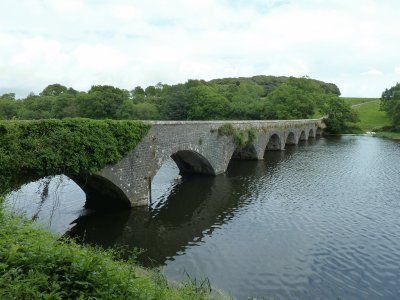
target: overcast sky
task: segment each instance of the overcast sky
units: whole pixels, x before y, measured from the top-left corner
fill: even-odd
[[[81,90],[88,90],[92,84],[108,84],[132,90],[137,85],[144,87],[160,82],[170,84],[184,82],[188,79],[207,79],[259,75],[309,76],[324,81],[336,83],[344,96],[379,97],[382,91],[400,81],[400,1],[396,0],[263,0],[185,0],[130,1],[126,0],[0,0],[0,93],[17,92],[18,97],[24,97],[31,91],[38,93],[49,84],[58,83]]]

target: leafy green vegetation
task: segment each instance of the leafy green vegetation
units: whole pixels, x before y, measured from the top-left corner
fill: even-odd
[[[232,124],[228,123],[225,123],[219,127],[217,131],[219,136],[232,136],[234,135],[236,131]]]
[[[136,146],[139,141],[144,137],[150,126],[137,121],[119,121],[105,120],[71,119],[58,120],[51,119],[47,120],[27,121],[14,120],[10,121],[0,121],[0,190],[4,190],[9,187],[15,185],[18,180],[15,175],[26,176],[33,174],[38,177],[60,174],[73,175],[93,173],[107,165],[117,162]]]
[[[48,85],[39,95],[30,94],[25,99],[15,100],[15,94],[10,93],[0,96],[0,119],[38,119],[80,117],[96,119],[142,119],[191,120],[244,119],[285,119],[306,118],[313,114],[320,95],[341,95],[336,85],[307,78],[260,76],[246,78],[227,78],[208,81],[200,80],[189,80],[183,84],[169,85],[159,84],[145,88],[137,87],[130,91],[110,86],[92,86],[88,92],[79,91],[57,84]]]
[[[92,86],[88,92],[79,91],[57,84],[48,85],[39,95],[31,94],[24,99],[16,100],[15,95],[11,93],[0,96],[0,119],[38,119],[80,117],[96,119],[143,119],[186,120],[258,120],[281,119],[305,119],[326,114],[331,119],[328,123],[335,126],[328,130],[335,133],[354,131],[354,115],[347,103],[339,99],[340,91],[335,84],[327,83],[306,77],[297,78],[293,77],[260,76],[216,79],[211,81],[197,80],[188,80],[185,84],[168,85],[160,83],[156,85],[143,88],[139,86],[130,91],[110,86]]]
[[[324,121],[327,126],[326,132],[336,134],[345,133],[356,133],[361,131],[356,124],[359,120],[356,111],[352,110],[350,105],[343,100],[343,99],[332,96],[327,96],[325,100],[322,104],[320,108],[321,113],[326,116]]]
[[[122,261],[116,258],[116,252],[76,244],[73,240],[59,238],[38,227],[25,219],[11,214],[1,209],[1,196],[0,199],[0,299],[206,299],[209,289],[209,285],[195,285],[190,282],[181,284],[179,288],[171,286],[163,276],[156,272],[148,271],[144,272],[134,264],[134,261]]]
[[[387,114],[390,120],[394,130],[400,132],[400,83],[395,84],[397,85],[390,87],[392,88],[386,89],[382,94],[381,101],[381,107]]]
[[[219,136],[232,136],[233,138],[234,143],[240,148],[242,148],[249,145],[255,140],[256,136],[256,131],[254,128],[244,129],[238,129],[234,128],[232,124],[228,123],[227,123],[220,126],[217,131]]]

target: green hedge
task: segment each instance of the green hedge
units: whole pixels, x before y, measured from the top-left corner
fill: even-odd
[[[0,121],[0,192],[15,184],[19,177],[31,176],[40,177],[58,174],[74,175],[79,174],[90,174],[99,170],[108,164],[112,164],[117,162],[136,146],[149,130],[150,126],[138,121],[124,121],[77,119],[66,119],[60,120],[51,119],[47,120],[27,121],[14,120],[10,121]]]

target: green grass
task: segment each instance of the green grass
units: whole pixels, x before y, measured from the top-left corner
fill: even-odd
[[[116,253],[88,246],[77,245],[73,240],[63,240],[38,227],[23,217],[13,215],[0,208],[0,299],[207,299],[209,286],[197,286],[190,282],[181,284],[180,287],[172,286],[160,273],[148,271],[144,272],[135,265],[133,261],[122,261],[115,257]]]
[[[369,101],[363,104],[353,107],[353,109],[359,113],[360,122],[356,124],[359,125],[362,130],[367,131],[372,131],[376,129],[381,127],[390,125],[390,121],[385,112],[380,110],[380,101],[378,98],[377,100]]]
[[[341,97],[343,100],[351,105],[357,105],[370,102],[379,100],[379,98],[366,98],[348,97]]]
[[[396,140],[400,140],[400,132],[394,132],[382,131],[380,132],[376,132],[376,136],[378,137],[391,139]]]

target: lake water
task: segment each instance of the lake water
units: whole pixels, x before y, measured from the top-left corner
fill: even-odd
[[[110,247],[123,246],[128,249],[138,247],[147,249],[141,257],[143,264],[161,267],[165,275],[171,279],[183,280],[188,275],[201,279],[207,277],[215,287],[229,292],[239,300],[249,297],[281,299],[400,299],[400,143],[367,136],[344,136],[331,138],[322,138],[291,147],[282,152],[266,152],[264,161],[232,161],[226,173],[215,177],[201,177],[179,178],[177,169],[173,161],[166,162],[152,182],[152,206],[120,212],[96,213],[82,209],[86,195],[66,176],[58,176],[25,185],[20,190],[9,195],[7,200],[14,210],[21,210],[57,232],[77,237],[84,241]]]

